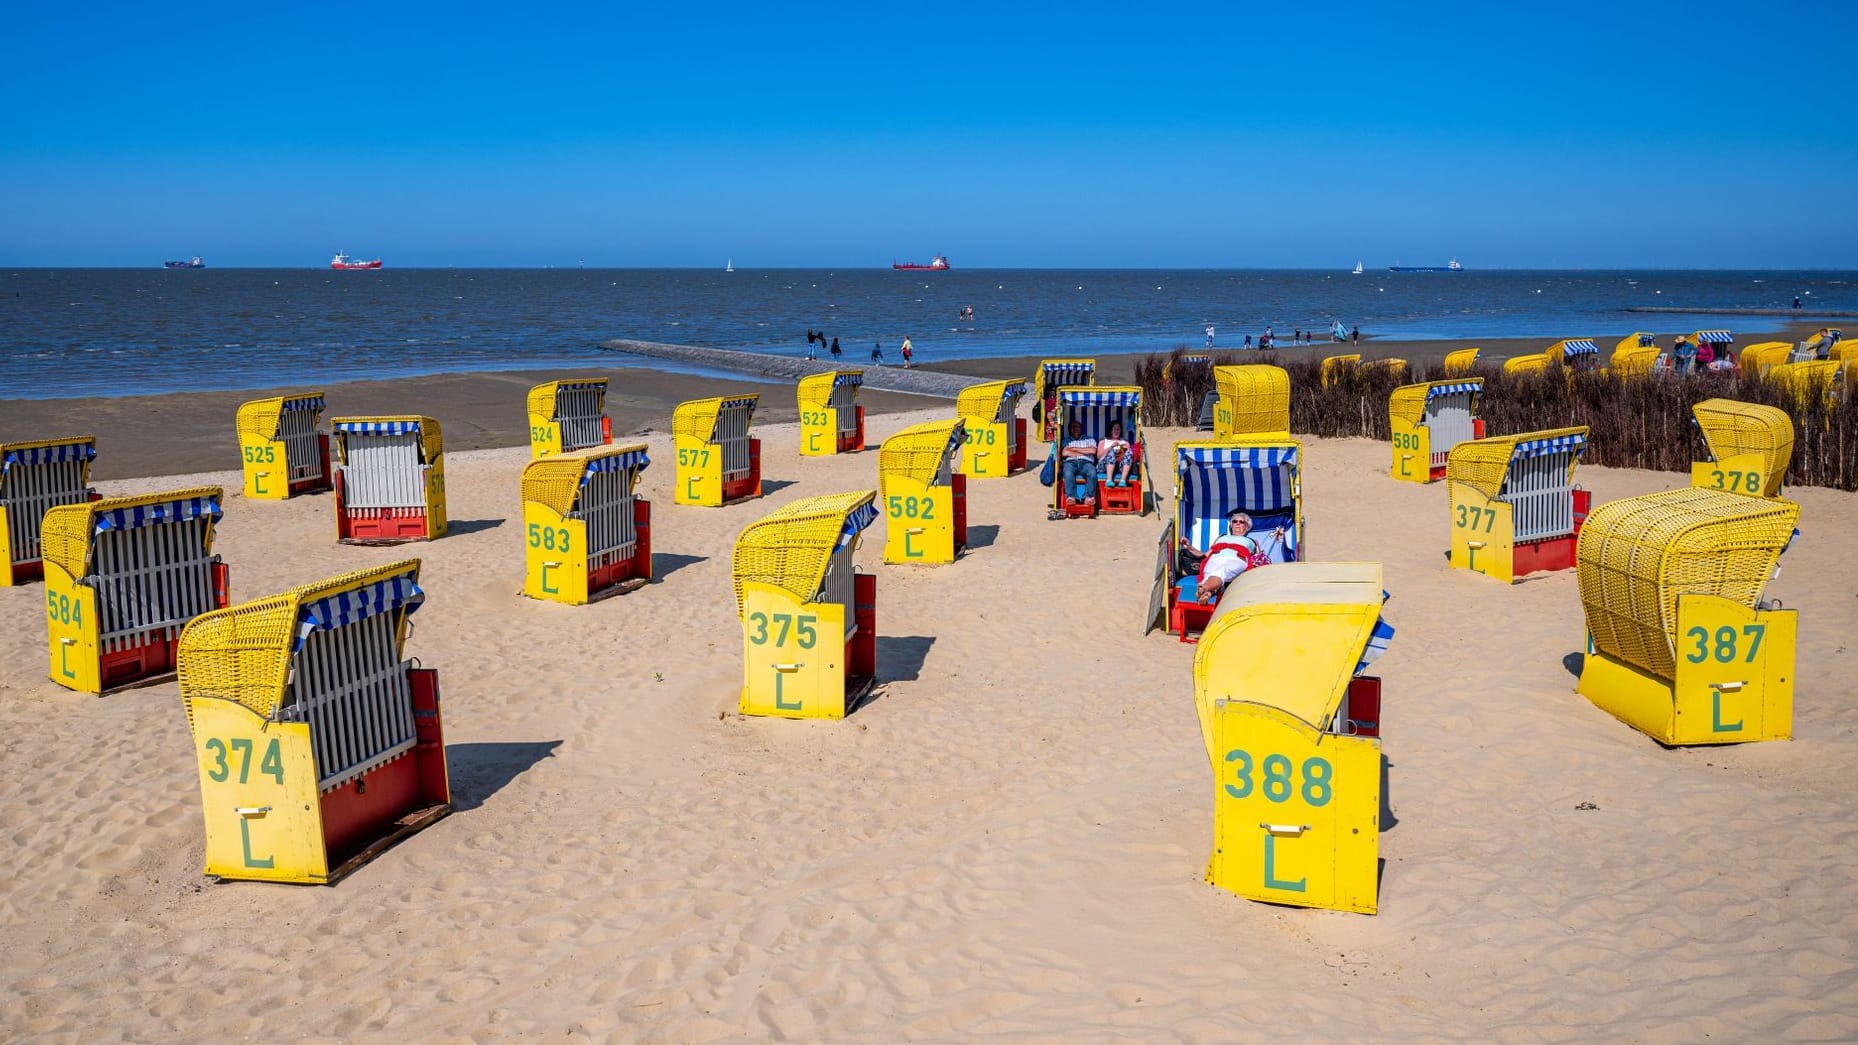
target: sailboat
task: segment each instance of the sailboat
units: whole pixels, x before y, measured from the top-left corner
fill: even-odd
[[[1352,272],[1352,274],[1360,275],[1364,273],[1364,268],[1362,262],[1358,259],[1357,263]]]
[[[732,257],[726,261],[725,272],[729,274],[734,272],[732,261]]]

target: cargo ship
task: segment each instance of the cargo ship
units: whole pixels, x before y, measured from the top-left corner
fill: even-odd
[[[1463,272],[1463,267],[1455,257],[1445,266],[1390,266],[1389,270],[1395,272]]]
[[[912,262],[899,263],[893,261],[893,270],[910,271],[944,271],[949,270],[950,266],[946,256],[938,254],[933,257],[931,262],[925,265]]]
[[[376,259],[363,261],[359,260],[351,260],[349,256],[342,252],[337,252],[330,264],[331,269],[338,270],[372,270],[382,268],[382,260]]]
[[[195,256],[188,260],[170,260],[164,261],[164,267],[170,269],[197,269],[206,267],[203,260],[200,256]]]

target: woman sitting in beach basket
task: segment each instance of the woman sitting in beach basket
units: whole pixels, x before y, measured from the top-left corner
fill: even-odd
[[[1270,541],[1262,543],[1250,535],[1253,521],[1244,511],[1232,511],[1228,518],[1228,532],[1217,538],[1205,552],[1186,544],[1182,547],[1188,557],[1198,559],[1197,600],[1202,605],[1217,603],[1220,592],[1239,576],[1251,569],[1283,560],[1285,529],[1280,526],[1273,531]]]

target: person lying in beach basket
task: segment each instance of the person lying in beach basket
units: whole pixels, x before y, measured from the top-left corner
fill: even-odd
[[[1177,514],[1162,535],[1150,605],[1149,627],[1161,622],[1184,642],[1192,642],[1210,617],[1222,591],[1250,569],[1304,558],[1300,488],[1300,442],[1284,437],[1242,441],[1211,440],[1176,443],[1174,450],[1177,491]]]

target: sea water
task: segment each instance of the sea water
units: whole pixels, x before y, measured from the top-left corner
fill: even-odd
[[[31,269],[0,271],[0,398],[117,395],[186,390],[259,388],[456,371],[666,364],[603,351],[601,341],[626,338],[803,355],[808,329],[839,338],[848,363],[866,363],[875,342],[895,365],[903,337],[911,338],[919,363],[982,356],[1114,353],[1202,346],[1210,324],[1221,347],[1237,347],[1245,335],[1358,325],[1367,336],[1472,342],[1479,338],[1605,336],[1616,332],[1727,327],[1745,336],[1778,329],[1785,317],[1630,315],[1629,307],[1788,308],[1797,295],[1809,309],[1858,309],[1858,274],[1830,272],[1506,271],[1426,273],[1230,270],[768,270],[388,269],[358,272],[206,268],[201,270]]]

